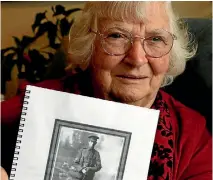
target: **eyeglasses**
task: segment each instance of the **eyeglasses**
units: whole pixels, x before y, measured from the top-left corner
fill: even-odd
[[[91,30],[91,32],[96,33],[94,34],[99,35],[101,41],[101,45],[105,52],[110,55],[115,56],[123,55],[128,53],[128,52],[132,47],[135,39],[139,39],[144,50],[147,55],[154,58],[158,58],[163,56],[169,53],[172,48],[174,40],[178,39],[177,38],[176,36],[167,31],[163,29],[159,29],[154,31],[147,34],[146,37],[134,36],[129,32],[123,29],[119,28],[110,28],[102,33]]]

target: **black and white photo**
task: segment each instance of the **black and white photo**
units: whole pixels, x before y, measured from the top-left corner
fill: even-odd
[[[69,121],[56,120],[52,136],[52,138],[46,170],[45,176],[45,180],[122,180],[125,168],[126,159],[128,154],[129,145],[131,138],[131,133],[127,132],[99,127]]]

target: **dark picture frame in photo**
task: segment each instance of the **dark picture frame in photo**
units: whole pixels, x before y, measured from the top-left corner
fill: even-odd
[[[129,147],[132,133],[130,132],[124,131],[103,127],[80,123],[72,121],[69,121],[57,119],[55,121],[47,162],[44,180],[122,180],[124,174],[127,156],[128,156]]]

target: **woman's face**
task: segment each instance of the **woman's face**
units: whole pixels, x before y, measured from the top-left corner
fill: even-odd
[[[96,97],[130,104],[134,104],[142,106],[152,106],[147,104],[153,99],[155,99],[156,94],[160,87],[165,74],[167,72],[169,64],[169,54],[159,58],[154,58],[147,55],[144,50],[141,44],[140,40],[135,40],[131,49],[125,55],[113,56],[106,53],[103,49],[101,45],[100,38],[97,37],[95,43],[95,48],[92,59],[91,64],[92,73],[94,90]],[[161,3],[150,3],[146,8],[146,17],[147,21],[138,23],[115,21],[105,19],[100,22],[99,32],[102,33],[108,29],[116,27],[123,29],[130,32],[133,36],[137,36],[146,37],[148,33],[157,29],[164,29],[169,31],[169,26],[167,16],[165,12],[164,5]]]

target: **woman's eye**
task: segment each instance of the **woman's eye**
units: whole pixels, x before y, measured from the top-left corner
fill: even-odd
[[[119,33],[112,33],[107,36],[109,38],[123,38],[123,36]]]
[[[153,37],[149,39],[152,40],[154,42],[164,41],[163,40],[161,37]]]

